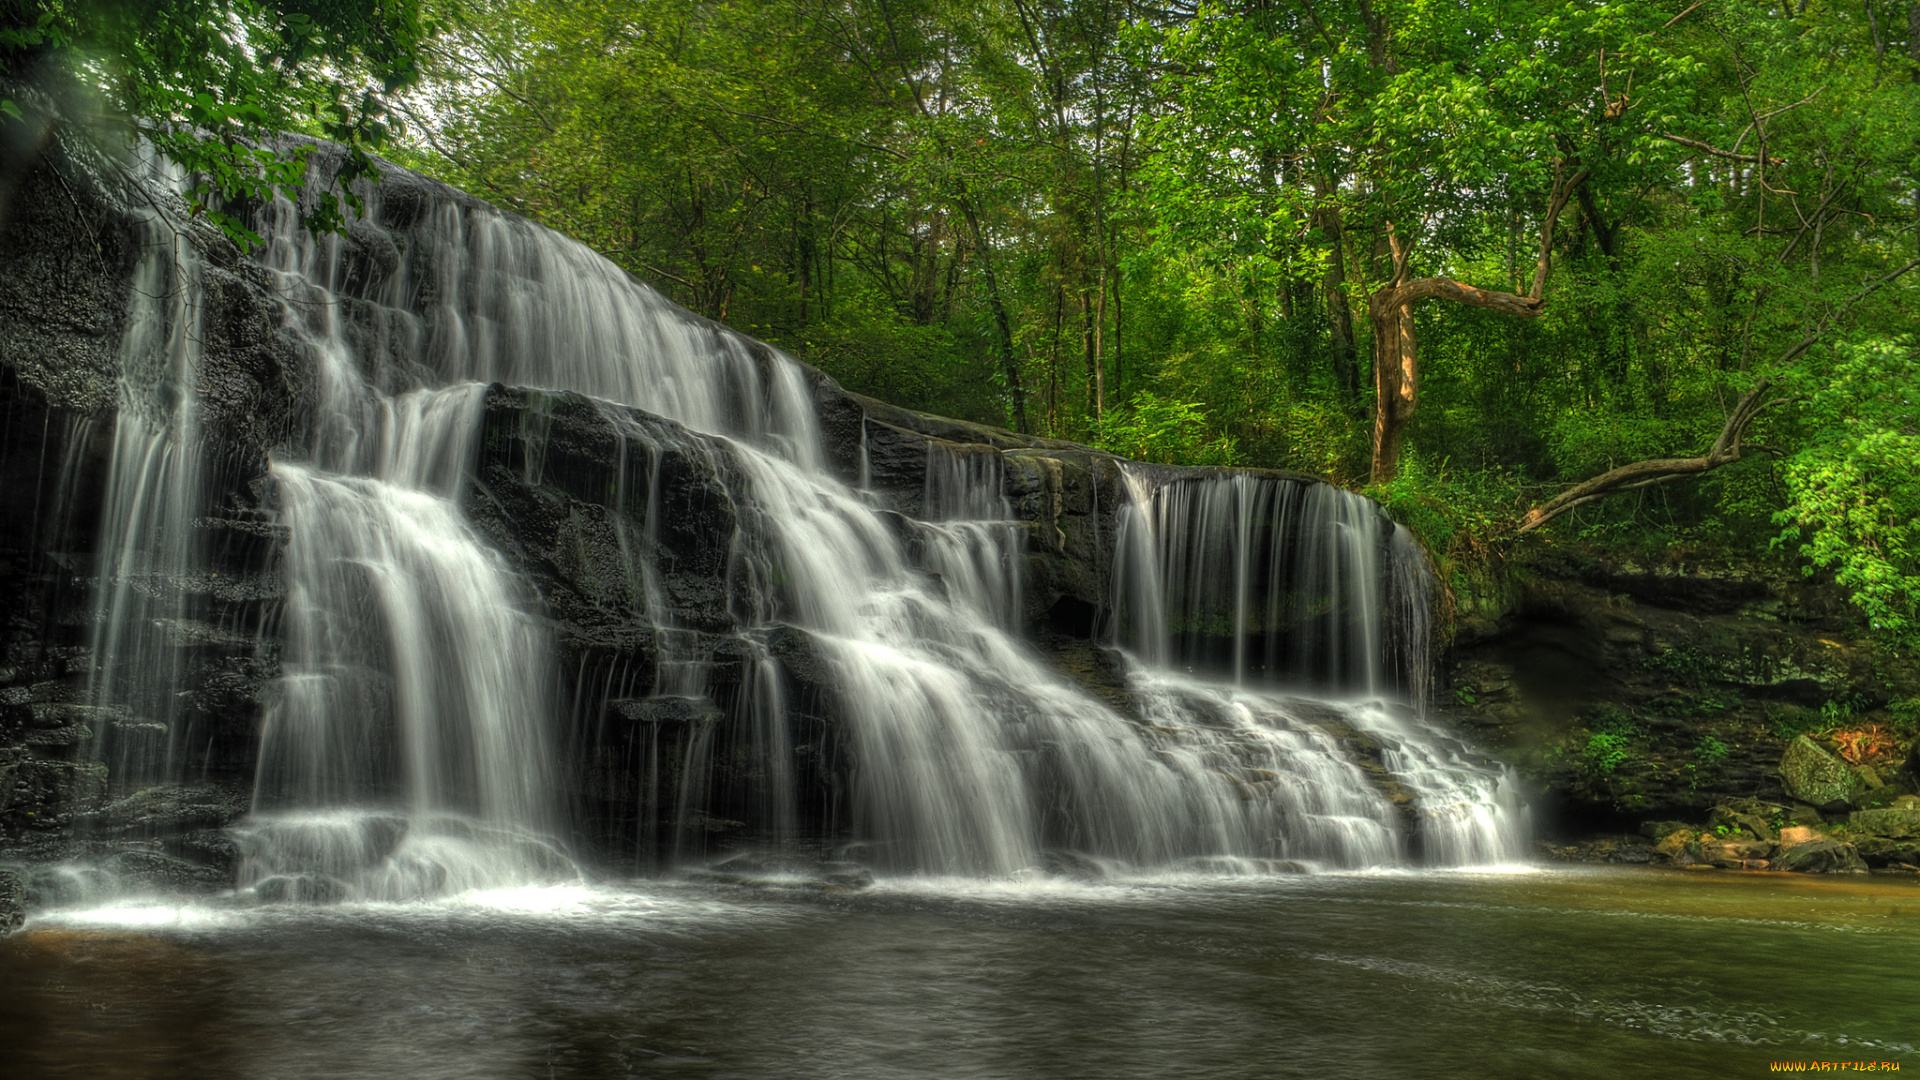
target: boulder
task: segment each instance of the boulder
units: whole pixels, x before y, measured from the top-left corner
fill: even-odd
[[[1779,767],[1782,782],[1789,796],[1824,811],[1842,811],[1867,791],[1867,785],[1859,773],[1845,762],[1824,750],[1802,734],[1792,741],[1783,755]]]
[[[165,836],[201,829],[219,829],[228,826],[247,813],[250,803],[250,794],[237,784],[204,783],[184,785],[158,785],[143,789],[108,804],[91,816],[89,824],[106,835]]]
[[[1774,852],[1774,844],[1759,840],[1711,840],[1700,844],[1700,860],[1722,868],[1752,868],[1751,864],[1758,862],[1764,863]]]
[[[1682,827],[1668,831],[1655,846],[1654,854],[1657,859],[1680,866],[1704,863],[1699,833],[1690,828]]]
[[[1857,809],[1920,808],[1920,799],[1909,793],[1900,782],[1887,784],[1866,794],[1855,805]]]
[[[1827,836],[1810,826],[1802,825],[1795,825],[1781,830],[1778,839],[1781,846],[1786,847],[1827,839]]]
[[[1724,804],[1715,807],[1711,812],[1708,820],[1709,828],[1718,835],[1770,842],[1777,838],[1776,832],[1762,815]]]
[[[1829,839],[1817,839],[1802,843],[1783,847],[1772,861],[1772,867],[1779,870],[1808,873],[1842,873],[1865,872],[1866,865],[1853,845]]]
[[[1898,839],[1920,837],[1920,809],[1888,809],[1858,810],[1848,819],[1853,832]]]
[[[1871,867],[1884,867],[1895,868],[1920,866],[1920,839],[1896,839],[1880,836],[1856,836],[1853,842],[1862,859]]]

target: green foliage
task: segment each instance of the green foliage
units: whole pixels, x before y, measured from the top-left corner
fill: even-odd
[[[1103,449],[1135,460],[1180,465],[1236,465],[1236,449],[1231,437],[1218,434],[1209,423],[1203,407],[1199,404],[1164,400],[1149,391],[1142,391],[1134,396],[1126,412],[1110,415],[1100,429],[1099,444]]]
[[[389,112],[389,96],[418,79],[421,50],[442,25],[422,0],[107,0],[0,0],[0,69],[8,80],[38,86],[71,79],[91,88],[123,122],[137,122],[141,134],[192,176],[188,202],[242,244],[258,241],[220,206],[236,200],[265,198],[297,188],[305,175],[305,150],[278,150],[261,143],[281,130],[305,131],[346,143],[351,152],[337,192],[326,192],[306,213],[310,228],[337,229],[344,225],[342,203],[353,204],[349,181],[375,172],[370,154],[397,132]],[[19,117],[17,103],[4,102],[0,111]]]
[[[1639,725],[1631,714],[1617,706],[1603,705],[1593,710],[1589,723],[1589,728],[1579,754],[1579,764],[1584,771],[1595,777],[1607,777],[1628,766],[1635,760],[1642,735]]]
[[[1379,502],[1396,521],[1412,530],[1443,563],[1472,556],[1475,551],[1505,532],[1521,508],[1522,493],[1513,479],[1493,469],[1474,470],[1456,469],[1444,460],[1436,463],[1414,454],[1391,481],[1362,488],[1363,493]]]
[[[1829,730],[1848,724],[1860,714],[1860,704],[1856,699],[1849,697],[1829,699],[1820,710],[1821,730]]]
[[[1920,734],[1920,695],[1895,699],[1890,702],[1887,708],[1895,733],[1901,737],[1910,738]]]
[[[1696,746],[1694,753],[1697,764],[1703,768],[1712,768],[1723,762],[1730,754],[1730,746],[1715,735],[1709,734],[1702,738]]]
[[[1830,569],[1877,631],[1910,647],[1920,645],[1920,467],[1920,353],[1911,341],[1882,340],[1841,348],[1830,368],[1799,372],[1794,385],[1808,395],[1803,409],[1809,431],[1806,444],[1785,463],[1788,504],[1775,518],[1783,528],[1777,542],[1798,552],[1814,568]]]
[[[1794,705],[1769,705],[1767,709],[1770,730],[1774,736],[1784,741],[1791,740],[1801,735],[1813,735],[1831,728],[1834,724],[1823,714],[1825,710],[1813,710]]]
[[[1704,685],[1715,673],[1717,666],[1710,656],[1696,646],[1684,644],[1668,647],[1644,659],[1643,663],[1648,669],[1664,673],[1685,684],[1696,687]]]

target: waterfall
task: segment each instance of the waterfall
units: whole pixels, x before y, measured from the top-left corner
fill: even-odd
[[[729,806],[754,819],[757,842],[791,850],[813,816],[851,856],[899,872],[975,875],[1082,872],[1484,862],[1516,857],[1521,839],[1510,783],[1420,716],[1426,573],[1415,546],[1367,501],[1326,486],[1253,473],[1174,479],[1131,467],[1114,543],[1112,641],[1129,655],[1124,699],[1099,697],[1055,671],[1023,637],[1027,532],[1008,494],[1009,461],[993,446],[928,440],[924,487],[907,514],[868,489],[865,445],[857,488],[834,475],[806,369],[776,351],[681,310],[576,242],[406,173],[366,192],[366,213],[343,235],[309,238],[284,200],[260,211],[261,253],[308,381],[299,425],[273,453],[266,496],[287,539],[281,556],[280,679],[262,731],[253,813],[241,829],[242,883],[264,896],[397,898],[566,875],[563,747],[598,738],[609,714],[637,727],[636,756],[606,763],[643,804],[636,846],[698,857]],[[596,487],[619,565],[592,599],[604,618],[650,633],[655,667],[643,686],[624,661],[564,670],[538,594],[466,512],[491,449],[478,445],[492,383],[586,395],[616,447]],[[173,314],[141,320],[128,345],[130,406],[142,372],[170,363],[159,404],[122,408],[107,557],[145,560],[103,575],[101,705],[125,699],[131,670],[163,688],[169,673],[142,669],[132,640],[166,617],[130,600],[141,574],[177,573],[194,518],[191,260],[174,251]],[[694,616],[674,586],[668,468],[699,478],[732,523]],[[801,645],[821,670],[835,743],[800,738],[791,677]],[[531,486],[552,480],[532,412],[517,476]],[[804,807],[802,769],[845,773],[827,810]]]
[[[1441,865],[1506,862],[1523,856],[1526,814],[1514,779],[1425,718],[1432,583],[1423,551],[1369,500],[1304,478],[1249,472],[1156,479],[1151,470],[1131,465],[1124,470],[1130,498],[1120,515],[1112,635],[1142,664],[1141,689],[1150,709],[1172,713],[1205,711],[1195,696],[1196,675],[1219,683],[1210,692],[1257,716],[1269,730],[1306,724],[1351,729],[1416,806],[1422,860]],[[1312,719],[1314,711],[1335,710],[1337,716]]]
[[[122,720],[95,730],[95,751],[114,775],[134,784],[168,776],[187,736],[174,690],[180,684],[179,650],[168,647],[170,638],[189,632],[193,590],[181,587],[199,566],[203,533],[194,526],[205,510],[199,400],[192,391],[202,337],[203,266],[195,244],[153,205],[132,207],[140,254],[131,279],[128,311],[120,351],[121,377],[99,541],[98,585],[95,589],[89,698],[100,714]],[[142,161],[144,180],[161,190],[179,186],[179,173],[159,158]]]

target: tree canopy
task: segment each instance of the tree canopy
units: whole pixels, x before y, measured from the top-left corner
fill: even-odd
[[[221,202],[293,190],[305,179],[305,155],[272,145],[272,135],[285,131],[310,133],[344,143],[353,151],[338,192],[324,193],[309,213],[309,226],[328,230],[342,224],[341,198],[352,199],[347,183],[374,170],[371,156],[395,134],[386,98],[419,79],[420,49],[442,26],[426,0],[0,0],[0,73],[17,88],[60,89],[76,83],[100,94],[110,118],[139,125],[140,134],[196,180],[189,193],[194,212],[206,213],[242,243],[252,240],[237,219],[219,210]],[[28,122],[18,103],[0,96],[0,121]],[[24,138],[28,154],[39,138]]]
[[[1887,634],[1914,634],[1920,492],[1913,489],[1920,186],[1920,0],[1294,0],[979,0],[471,0],[456,13],[421,0],[163,0],[98,5],[0,0],[0,51],[12,76],[59,55],[219,192],[285,184],[298,170],[240,136],[290,126],[392,154],[577,237],[689,307],[778,343],[861,391],[923,409],[1094,443],[1151,460],[1289,467],[1368,489],[1439,549],[1532,531],[1631,543],[1773,550],[1831,570]]]

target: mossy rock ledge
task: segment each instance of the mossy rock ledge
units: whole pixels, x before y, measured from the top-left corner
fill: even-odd
[[[1553,859],[1686,865],[1753,863],[1755,859],[1694,849],[1660,853],[1641,825],[1661,825],[1661,836],[1684,826],[1715,839],[1766,839],[1728,817],[1729,807],[1748,806],[1768,829],[1797,824],[1832,829],[1872,866],[1899,870],[1910,837],[1885,824],[1905,817],[1875,817],[1920,791],[1920,755],[1913,754],[1912,702],[1920,699],[1920,663],[1877,642],[1833,584],[1756,558],[1670,559],[1655,566],[1598,549],[1541,543],[1524,547],[1491,572],[1452,581],[1456,618],[1439,663],[1438,709],[1481,745],[1512,765],[1529,785],[1544,854]]]

